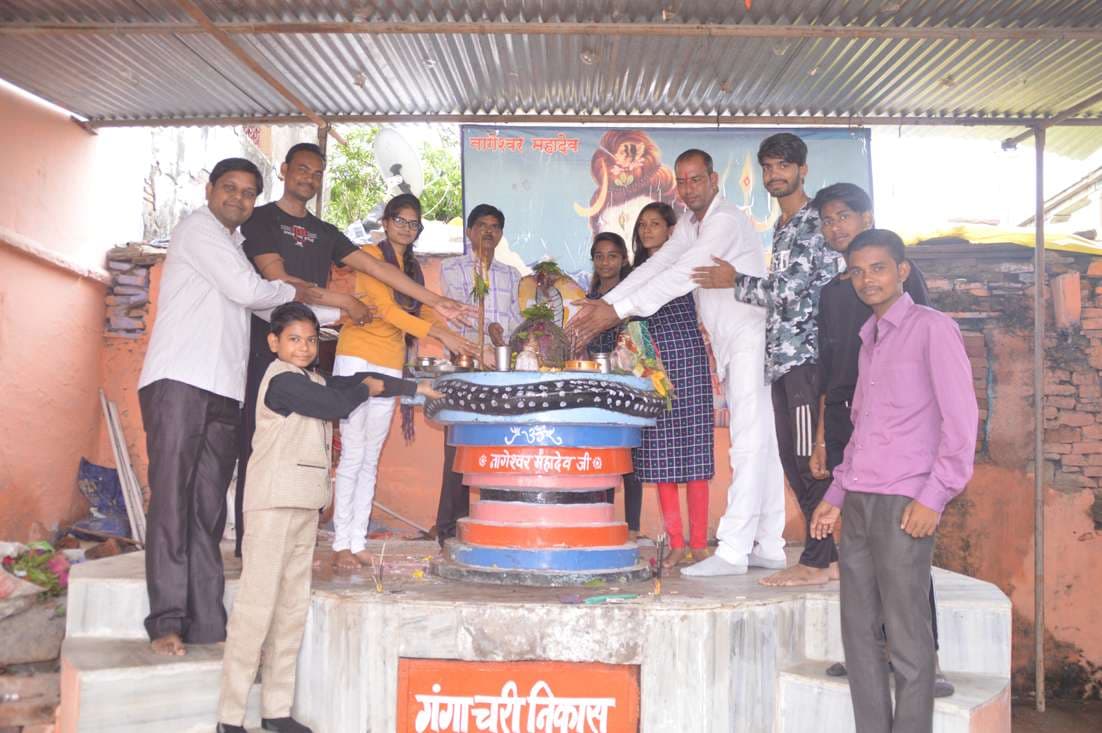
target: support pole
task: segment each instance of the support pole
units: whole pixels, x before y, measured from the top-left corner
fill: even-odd
[[[329,134],[329,125],[324,125],[317,128],[318,144],[324,157],[328,159],[327,145]],[[317,192],[315,202],[315,214],[319,219],[323,218],[324,179],[324,175]]]
[[[1034,294],[1034,423],[1035,437],[1034,446],[1035,460],[1034,503],[1034,550],[1035,558],[1034,581],[1035,629],[1035,703],[1037,711],[1044,712],[1046,707],[1045,690],[1045,594],[1044,590],[1045,572],[1044,450],[1044,369],[1045,361],[1044,346],[1045,324],[1045,268],[1044,191],[1043,178],[1046,128],[1038,126],[1033,129],[1035,140],[1036,205],[1034,269],[1035,273]]]

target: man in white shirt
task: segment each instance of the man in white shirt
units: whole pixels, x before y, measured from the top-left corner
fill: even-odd
[[[207,205],[184,217],[173,232],[165,262],[153,331],[139,380],[139,398],[147,440],[151,497],[146,546],[146,576],[151,612],[144,622],[156,653],[183,656],[185,643],[212,643],[224,641],[227,617],[223,604],[224,579],[220,543],[226,519],[226,494],[234,466],[249,344],[249,309],[269,309],[287,301],[305,299],[307,288],[277,281],[267,281],[257,274],[241,249],[243,237],[237,228],[248,219],[263,188],[263,178],[254,164],[240,157],[221,160],[211,172],[206,190]]]
[[[715,555],[683,570],[682,575],[697,576],[745,574],[748,567],[785,568],[783,475],[778,457],[770,391],[761,378],[759,361],[764,358],[765,326],[763,309],[736,302],[730,290],[699,290],[691,277],[695,267],[713,264],[712,256],[729,262],[742,272],[766,273],[763,247],[750,221],[738,207],[718,196],[718,177],[709,154],[693,148],[682,153],[674,164],[678,195],[692,214],[678,223],[670,240],[601,300],[588,301],[568,325],[577,343],[584,343],[624,318],[648,316],[676,297],[693,291],[700,319],[710,335],[720,377],[725,382],[726,398],[731,414],[729,455],[733,477],[729,488],[727,506],[716,532],[719,546]]]
[[[481,262],[489,262],[488,292],[484,299],[486,336],[505,344],[522,321],[519,309],[518,294],[521,275],[517,269],[494,259],[496,248],[502,238],[505,219],[503,212],[491,205],[483,203],[474,207],[468,215],[466,232],[471,248],[466,254],[446,259],[442,264],[441,277],[444,296],[463,303],[476,304],[472,291],[475,269]],[[462,484],[462,475],[452,470],[456,447],[449,445],[446,433],[445,441],[443,475],[435,529],[439,543],[456,534],[457,520],[469,514],[469,487]],[[459,334],[477,343],[480,336],[476,325],[460,327]]]

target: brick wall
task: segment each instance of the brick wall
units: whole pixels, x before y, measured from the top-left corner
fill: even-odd
[[[1102,383],[1098,377],[1102,366],[1102,260],[1091,256],[1050,251],[1045,253],[1049,285],[1046,289],[1045,391],[1045,475],[1052,488],[1067,490],[1090,488],[1096,493],[1094,519],[1102,528]],[[972,367],[980,415],[978,460],[1005,463],[989,451],[992,437],[991,401],[1010,396],[1000,393],[1011,385],[1001,384],[993,369],[995,343],[1010,338],[1027,341],[1026,364],[1018,366],[1032,374],[1034,272],[1033,249],[1012,245],[923,244],[908,248],[908,255],[926,276],[932,305],[952,316],[960,326]],[[1032,473],[1033,420],[1014,426],[1020,433],[1016,445],[1029,447],[1020,465]],[[1028,383],[1026,396],[1032,403],[1032,384]],[[1056,288],[1060,297],[1050,297]]]

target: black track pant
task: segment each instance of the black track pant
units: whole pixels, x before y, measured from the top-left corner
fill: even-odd
[[[810,536],[809,525],[812,514],[823,498],[830,484],[830,479],[814,479],[809,466],[818,418],[818,365],[804,364],[793,368],[772,384],[772,398],[780,458],[786,479],[796,495],[808,528],[805,548],[798,562],[808,567],[825,568],[838,559],[837,550],[832,536],[819,541]]]

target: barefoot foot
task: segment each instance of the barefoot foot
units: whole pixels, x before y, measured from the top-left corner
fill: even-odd
[[[151,645],[153,652],[157,654],[171,656],[184,656],[186,653],[186,649],[180,636],[175,633],[170,633],[152,640]]]
[[[799,564],[794,566],[760,579],[759,583],[765,586],[785,587],[815,585],[825,584],[831,580],[829,568],[814,568]]]
[[[675,567],[685,560],[687,553],[687,549],[683,547],[681,548],[671,548],[664,559],[662,564],[665,569],[671,569]]]
[[[336,552],[334,560],[335,567],[339,571],[352,571],[359,570],[362,566],[356,556],[352,554],[350,550],[345,549]]]
[[[353,554],[353,557],[359,562],[361,566],[372,567],[374,564],[374,560],[375,556],[369,550],[365,549]]]
[[[840,573],[839,568],[837,560],[829,565],[829,579],[833,581],[836,580],[840,580]]]

